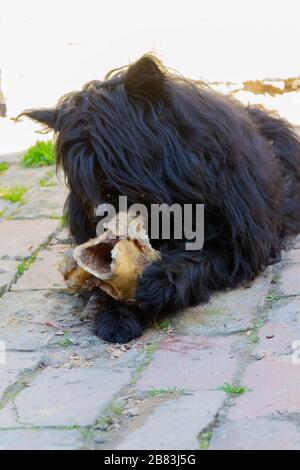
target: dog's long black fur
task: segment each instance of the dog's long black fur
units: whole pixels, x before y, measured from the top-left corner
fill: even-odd
[[[283,238],[300,232],[300,141],[290,125],[284,120],[257,107],[245,107],[231,98],[219,95],[203,83],[193,82],[169,71],[153,55],[146,55],[130,66],[113,71],[102,81],[94,81],[85,85],[82,91],[71,93],[61,99],[55,109],[25,110],[24,114],[54,130],[56,134],[57,165],[63,168],[70,191],[65,208],[70,230],[76,242],[81,243],[95,236],[94,208],[105,201],[115,203],[118,195],[127,195],[129,203],[144,203],[148,207],[152,203],[203,203],[205,207],[205,239],[203,250],[185,251],[185,240],[153,240],[153,245],[161,250],[162,260],[149,266],[139,280],[136,295],[139,304],[133,306],[113,300],[101,292],[93,297],[90,307],[96,314],[96,332],[104,340],[116,342],[126,342],[142,334],[146,320],[152,319],[163,313],[173,312],[209,300],[210,292],[240,285],[251,280],[267,266],[279,258]]]

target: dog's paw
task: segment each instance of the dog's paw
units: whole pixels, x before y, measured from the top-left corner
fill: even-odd
[[[155,262],[147,268],[139,279],[136,291],[135,298],[140,304],[143,311],[154,315],[158,315],[162,312],[167,313],[176,310],[174,302],[175,298],[176,288],[173,278],[159,262]]]
[[[95,319],[95,334],[105,341],[116,343],[126,343],[142,335],[144,330],[144,329],[138,318],[136,313],[133,309],[122,304],[115,303],[113,306],[111,306],[97,315]]]

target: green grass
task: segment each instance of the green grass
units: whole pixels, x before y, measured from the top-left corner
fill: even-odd
[[[164,332],[166,332],[171,329],[172,326],[170,321],[166,320],[165,320],[161,322],[156,324],[156,327],[160,330]]]
[[[251,333],[249,337],[248,336],[249,340],[253,343],[256,343],[260,341],[259,334],[258,334],[260,329],[264,324],[264,320],[262,319],[256,319],[253,324]]]
[[[39,179],[39,183],[40,187],[52,187],[57,185],[56,181],[51,180],[55,175],[55,171],[51,170],[50,170],[44,175],[46,176]]]
[[[212,432],[205,432],[201,434],[199,438],[199,446],[200,450],[207,450],[209,447],[210,441],[212,437]]]
[[[19,262],[17,266],[17,270],[19,274],[23,274],[26,270],[28,270],[31,265],[35,260],[38,255],[38,253],[36,253],[33,255],[28,259],[21,258],[21,261]]]
[[[176,387],[172,388],[152,388],[151,390],[147,391],[147,395],[151,397],[162,396],[160,395],[171,394],[175,394],[180,393],[180,389],[179,391]]]
[[[96,435],[96,432],[92,429],[81,429],[80,432],[81,436],[85,439],[90,440],[94,439]]]
[[[113,415],[121,416],[123,414],[124,410],[124,406],[125,406],[123,401],[119,400],[116,399],[111,402],[110,403],[108,407],[108,412]]]
[[[56,186],[56,183],[54,182],[49,181],[49,178],[46,177],[44,178],[39,179],[39,186],[42,187],[51,187]]]
[[[252,343],[256,343],[259,342],[260,339],[257,331],[255,330],[254,330],[249,337],[249,339]]]
[[[227,394],[231,396],[238,396],[244,394],[247,390],[247,388],[243,386],[235,386],[226,382],[223,386],[218,389],[221,390],[225,392]]]
[[[118,422],[119,422],[124,412],[125,408],[125,403],[123,400],[119,399],[113,399],[108,405],[105,411],[103,416],[99,417],[96,422],[96,428],[104,428],[104,430],[107,430],[113,423]]]
[[[159,343],[158,342],[154,342],[149,344],[144,349],[145,356],[141,363],[134,372],[131,380],[131,384],[134,385],[137,381],[138,378],[146,367],[150,364],[154,354],[157,349],[159,345]]]
[[[24,200],[23,195],[27,192],[28,188],[25,187],[20,185],[15,185],[17,186],[4,187],[0,187],[0,198],[1,198],[12,203],[17,203],[24,204]]]
[[[266,297],[266,302],[269,304],[271,304],[279,300],[280,300],[280,296],[275,292],[270,292]]]
[[[55,164],[55,158],[54,145],[52,141],[37,141],[34,145],[29,148],[24,155],[21,161],[22,165],[26,167],[40,167],[47,166]]]
[[[113,420],[111,416],[104,416],[99,418],[98,418],[96,422],[96,426],[107,428],[111,425],[113,424]]]
[[[5,207],[4,209],[0,211],[0,218],[3,217],[4,217],[6,211]]]
[[[67,228],[68,226],[68,222],[66,217],[63,213],[63,215],[59,215],[59,214],[54,213],[50,215],[49,214],[49,218],[55,220],[59,220],[60,222],[61,228]]]
[[[62,347],[68,347],[72,345],[73,345],[74,341],[69,338],[69,334],[70,333],[66,332],[65,331],[64,336],[61,341],[60,340],[57,344]]]
[[[8,164],[4,162],[0,162],[0,175],[4,173],[8,170],[9,166]]]
[[[146,353],[147,357],[149,355],[155,354],[154,353],[157,349],[159,345],[159,343],[155,342],[151,343],[146,346]]]
[[[63,221],[63,216],[55,213],[52,214],[48,217],[51,219],[59,220]]]

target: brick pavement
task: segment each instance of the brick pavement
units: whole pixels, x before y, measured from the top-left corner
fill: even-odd
[[[168,328],[152,328],[143,337],[124,346],[107,344],[93,335],[90,319],[81,317],[84,300],[67,292],[55,265],[68,245],[68,235],[61,225],[60,217],[66,190],[60,182],[45,188],[39,186],[39,181],[45,170],[22,170],[15,159],[8,170],[14,184],[25,184],[29,188],[22,206],[1,201],[0,236],[0,405],[0,449],[280,449],[300,449],[300,356],[295,349],[300,336],[300,237],[292,242],[290,250],[283,253],[282,261],[257,278],[252,286],[214,295],[208,304],[189,309],[169,320]],[[0,175],[0,181],[6,184],[8,175]],[[52,327],[48,322],[59,325],[59,329]],[[6,348],[5,365],[3,344]]]

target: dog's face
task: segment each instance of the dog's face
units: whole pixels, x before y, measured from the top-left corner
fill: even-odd
[[[93,217],[95,208],[103,203],[118,204],[118,195],[127,196],[128,204],[142,203],[147,207],[154,203],[160,203],[189,202],[194,199],[195,192],[188,178],[195,176],[189,163],[190,157],[197,143],[193,123],[198,95],[193,84],[169,73],[157,59],[151,56],[144,56],[139,61],[128,67],[109,73],[104,82],[94,81],[86,84],[81,91],[68,94],[59,101],[56,108],[24,111],[24,114],[54,130],[56,134],[56,144],[57,162],[64,170],[68,186],[90,219]]]

